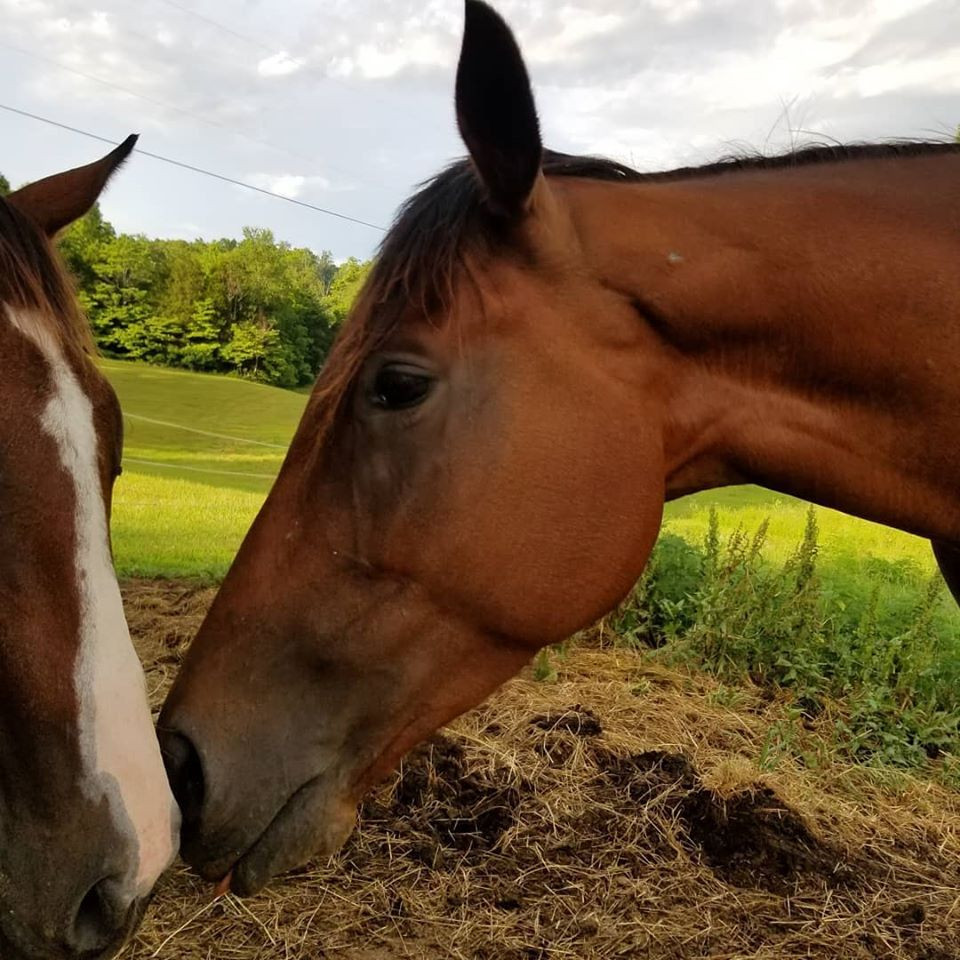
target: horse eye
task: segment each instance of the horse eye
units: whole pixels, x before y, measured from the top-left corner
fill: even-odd
[[[372,388],[372,401],[376,406],[388,410],[399,410],[414,406],[425,400],[434,381],[430,376],[405,368],[386,366],[378,372]]]

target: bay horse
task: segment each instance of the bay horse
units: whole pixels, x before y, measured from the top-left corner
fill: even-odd
[[[510,29],[487,4],[468,0],[456,85],[456,119],[470,157],[443,171],[403,205],[313,392],[278,478],[244,542],[192,646],[161,714],[159,728],[171,783],[183,809],[182,852],[201,874],[249,895],[279,872],[338,847],[352,827],[359,797],[421,739],[489,694],[545,645],[567,637],[613,608],[641,574],[657,534],[665,500],[724,484],[755,483],[929,537],[955,595],[960,588],[960,367],[960,147],[926,144],[817,147],[774,159],[745,159],[647,176],[606,160],[544,152],[527,71]]]
[[[120,470],[123,425],[116,395],[95,364],[91,333],[50,238],[88,210],[134,146],[133,136],[101,160],[33,183],[0,200],[0,721],[0,955],[6,960],[112,956],[138,921],[152,886],[176,855],[180,815],[168,785],[149,710],[143,673],[130,639],[113,566],[109,534],[112,488]]]

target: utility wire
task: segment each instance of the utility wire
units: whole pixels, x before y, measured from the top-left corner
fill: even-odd
[[[288,444],[280,444],[208,431],[173,422],[150,418],[145,416],[124,411],[123,417],[129,419],[150,424],[192,433],[213,438],[283,450],[288,449]]]
[[[234,178],[181,161],[135,147],[134,152],[150,158],[267,196],[329,216],[384,232],[387,228],[374,223],[271,191]],[[24,117],[114,146],[119,142],[61,122],[2,103],[0,109]]]
[[[274,38],[266,38],[272,41],[268,43],[237,30],[174,0],[158,0],[156,1],[207,24],[234,38],[272,55],[285,52],[286,45],[278,43]],[[327,84],[334,83],[346,88],[344,80],[329,73],[321,67],[302,57],[295,57],[287,54],[291,62],[295,63],[306,72],[312,73]],[[429,123],[432,128],[449,135],[449,127],[441,127],[436,123]],[[374,94],[373,98],[395,110],[384,97]]]
[[[315,159],[272,142],[259,138],[248,133],[231,127],[221,122],[139,92],[117,83],[70,66],[48,56],[0,40],[0,46],[21,55],[50,65],[67,72],[178,114],[191,118],[199,122],[222,130],[272,151],[283,153],[295,159],[317,165],[325,169],[338,169],[329,164],[321,163]],[[128,31],[133,35],[150,42],[150,38],[135,31]],[[341,169],[340,173],[347,173]]]
[[[158,0],[166,5],[206,23],[240,40],[271,54],[277,53],[282,48],[272,46],[262,41],[240,32],[220,22],[172,0]],[[295,58],[290,58],[296,62],[303,63]]]
[[[207,118],[188,110],[135,91],[124,86],[62,63],[53,58],[0,40],[0,46],[22,55],[50,65],[62,70],[170,111],[189,117],[207,125],[215,127],[265,147],[276,149],[275,145],[230,128],[218,121]]]

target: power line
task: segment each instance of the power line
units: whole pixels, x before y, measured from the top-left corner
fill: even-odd
[[[148,151],[136,147],[134,152],[159,161],[267,196],[330,216],[383,232],[387,231],[385,227],[358,218],[258,187],[243,181],[181,161]],[[119,142],[64,123],[1,103],[0,109],[114,146]]]
[[[172,422],[150,418],[145,416],[124,411],[123,414],[124,418],[201,435],[213,438],[226,440],[234,442],[250,444],[286,451],[288,445],[280,444],[208,431]]]
[[[62,63],[53,58],[1,41],[0,46],[25,56],[53,66],[62,70],[162,108],[191,118],[248,140],[261,146],[277,149],[274,145],[245,133],[233,129],[218,121],[207,118],[188,110],[135,91],[121,85]]]
[[[166,5],[206,23],[240,40],[271,54],[279,52],[279,45],[275,47],[240,32],[220,22],[172,0],[158,0]],[[303,61],[295,61],[301,63]]]
[[[0,41],[0,46],[26,57],[48,64],[62,70],[151,104],[196,120],[201,123],[218,128],[252,143],[276,152],[283,153],[298,160],[318,165],[325,169],[339,169],[328,163],[320,163],[315,159],[272,142],[254,136],[244,131],[233,128],[221,122],[139,92],[117,83],[70,66],[48,56],[8,43]],[[129,29],[131,35],[150,41],[144,34]]]
[[[276,474],[266,474],[195,467],[184,464],[174,464],[147,459],[124,456],[122,462],[145,466],[197,473],[225,476],[232,476],[272,480],[276,480]]]

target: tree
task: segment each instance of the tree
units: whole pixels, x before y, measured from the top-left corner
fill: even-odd
[[[184,341],[180,353],[181,365],[194,370],[217,370],[223,357],[220,328],[212,300],[205,298],[195,302],[188,322],[184,328]]]
[[[89,289],[80,288],[80,298],[89,315],[94,333],[100,346],[110,354],[160,362],[170,362],[176,359],[177,325],[168,318],[158,317],[152,301],[155,290],[165,279],[165,264],[160,250],[145,237],[122,234],[105,243],[96,245],[97,261],[90,265],[94,281]]]
[[[256,379],[262,379],[261,374],[266,371],[272,355],[275,350],[279,337],[276,330],[247,320],[235,326],[231,340],[224,347],[222,352],[225,358],[232,363],[239,372]]]
[[[339,324],[345,319],[354,301],[369,273],[372,266],[372,261],[363,262],[351,257],[346,260],[339,268],[329,288],[328,300],[334,323]]]
[[[211,241],[155,240],[116,232],[97,206],[63,233],[60,245],[65,261],[75,277],[79,295],[101,350],[110,355],[199,370],[229,372],[289,388],[308,383],[316,376],[329,351],[337,323],[343,319],[370,266],[353,259],[338,267],[328,252],[316,253],[277,241],[270,230],[245,227],[242,240],[224,239]]]
[[[101,258],[104,247],[116,238],[115,230],[110,223],[103,218],[99,205],[95,203],[93,207],[82,217],[67,228],[59,238],[59,247],[65,261],[76,281],[82,300],[91,298],[97,278],[94,266]]]
[[[10,195],[11,191],[10,183],[4,175],[0,174],[0,196],[5,196]]]

